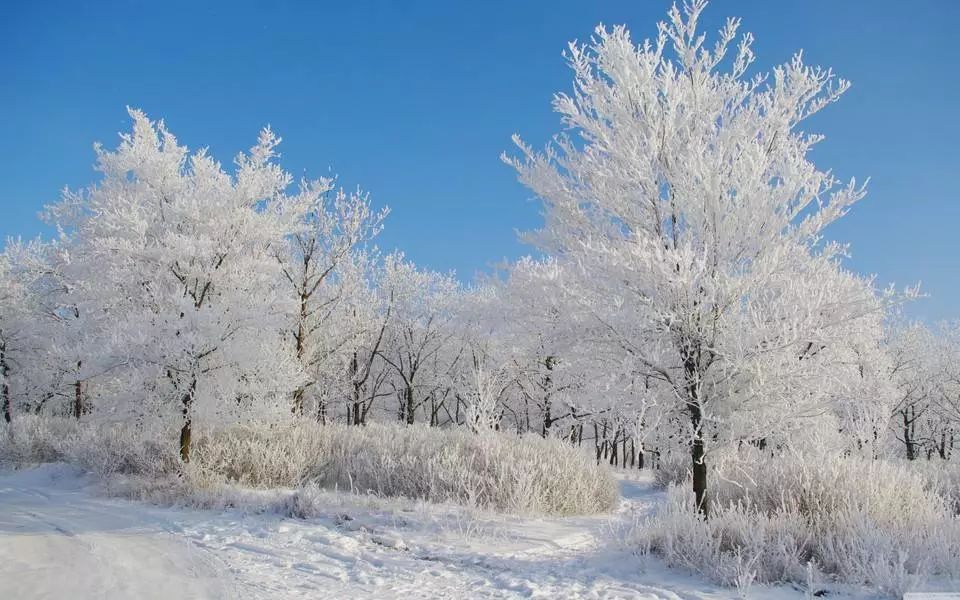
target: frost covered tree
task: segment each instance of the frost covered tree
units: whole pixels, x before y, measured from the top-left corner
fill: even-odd
[[[545,437],[555,434],[559,424],[567,425],[572,420],[575,427],[579,416],[591,414],[602,402],[594,402],[584,409],[581,380],[585,377],[596,377],[604,370],[600,364],[592,364],[582,356],[576,361],[571,360],[571,348],[567,341],[575,337],[577,326],[569,321],[570,312],[562,295],[556,294],[544,282],[549,281],[556,264],[523,258],[511,266],[506,280],[496,286],[498,296],[487,308],[487,319],[492,328],[491,334],[499,339],[501,347],[509,348],[510,359],[513,365],[516,401],[506,409],[521,431],[534,431]]]
[[[310,373],[311,385],[317,388],[314,394],[317,421],[324,422],[332,415],[338,402],[345,407],[347,424],[364,425],[377,401],[391,394],[386,389],[388,370],[380,354],[392,321],[393,298],[388,294],[382,294],[380,286],[384,274],[380,255],[375,251],[357,250],[351,253],[340,269],[338,287],[340,296],[329,319],[329,324],[317,338],[321,348],[322,357]]]
[[[51,370],[48,358],[56,315],[54,297],[58,283],[51,270],[49,259],[51,247],[38,241],[8,240],[0,256],[0,411],[6,424],[11,422],[16,405],[27,405],[31,396],[37,397]]]
[[[955,438],[960,429],[960,322],[944,323],[941,328],[943,343],[939,346],[942,350],[940,357],[940,362],[942,370],[942,382],[938,391],[936,413],[940,419],[940,431],[934,445],[936,451],[942,459],[948,459],[955,455]]]
[[[373,211],[367,195],[359,191],[349,194],[342,190],[333,190],[330,179],[303,184],[301,194],[290,202],[303,217],[289,237],[289,244],[274,248],[282,276],[282,284],[293,297],[293,308],[288,336],[293,346],[295,355],[303,370],[313,378],[293,392],[293,414],[303,415],[304,395],[315,380],[320,368],[361,332],[358,328],[344,328],[345,324],[357,322],[351,316],[359,299],[355,285],[360,281],[345,271],[356,267],[355,262],[364,260],[361,247],[380,233],[387,210]]]
[[[393,387],[398,403],[398,420],[410,424],[415,423],[417,410],[431,399],[438,409],[452,367],[460,358],[459,349],[449,350],[449,343],[455,340],[457,311],[461,291],[459,283],[451,276],[420,269],[399,254],[386,256],[379,292],[390,302],[392,309],[387,335],[378,352],[392,374],[389,385]],[[432,424],[437,414],[432,405],[430,413]]]
[[[943,323],[931,328],[922,323],[896,323],[891,329],[886,347],[889,358],[888,375],[896,393],[890,414],[890,427],[903,452],[903,456],[909,460],[937,456],[945,460],[951,456],[956,432],[960,427],[960,340],[957,324]]]
[[[237,155],[235,173],[229,174],[203,150],[190,154],[161,123],[153,123],[142,113],[132,109],[133,132],[123,135],[115,152],[96,147],[102,181],[82,192],[65,192],[62,201],[48,210],[63,232],[71,257],[66,273],[80,314],[104,325],[104,335],[117,342],[107,348],[113,360],[126,356],[124,375],[128,401],[145,405],[121,407],[125,410],[143,411],[150,402],[158,402],[162,414],[178,413],[179,449],[183,461],[189,461],[193,424],[199,408],[207,418],[222,418],[250,404],[292,392],[302,383],[302,372],[282,339],[282,303],[276,292],[279,265],[273,251],[305,216],[290,208],[302,203],[284,193],[292,178],[274,162],[278,138],[267,128],[249,153]]]
[[[939,371],[939,352],[943,350],[943,344],[928,327],[918,323],[896,327],[891,334],[887,349],[890,360],[889,375],[897,391],[896,401],[891,412],[891,425],[895,436],[903,446],[904,455],[909,461],[917,458],[925,441],[929,442],[929,433],[924,426],[935,413],[936,402],[935,397],[942,381]]]
[[[869,282],[843,269],[844,246],[821,240],[824,229],[847,212],[866,192],[852,180],[845,185],[809,161],[808,154],[822,136],[801,131],[802,122],[839,98],[849,85],[826,70],[806,65],[799,54],[767,75],[747,74],[754,60],[749,33],[737,39],[739,21],[730,18],[711,47],[697,27],[706,2],[697,0],[670,11],[655,40],[635,45],[625,27],[598,27],[589,45],[571,44],[567,56],[575,77],[573,93],[556,95],[553,106],[573,135],[560,137],[541,154],[516,138],[522,158],[504,157],[545,205],[545,226],[527,239],[565,266],[555,285],[578,305],[582,339],[595,340],[630,358],[625,373],[660,390],[662,409],[683,415],[691,460],[695,501],[704,516],[709,512],[706,459],[709,448],[732,436],[755,437],[817,412],[828,382],[817,375],[823,353],[851,335],[872,332],[882,305]]]

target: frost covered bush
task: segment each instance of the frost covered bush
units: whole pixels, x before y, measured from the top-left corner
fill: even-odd
[[[101,476],[109,476],[115,474],[131,474],[152,477],[175,473],[179,466],[179,458],[175,451],[175,447],[151,429],[120,423],[106,423],[93,426],[78,426],[74,435],[68,437],[60,443],[65,459]]]
[[[77,429],[76,421],[54,418],[44,418],[31,415],[24,415],[13,420],[0,430],[0,461],[17,465],[50,462],[65,460],[64,441],[76,435]]]
[[[173,494],[187,495],[204,506],[217,504],[212,500],[224,486],[265,489],[311,486],[379,496],[456,503],[470,507],[526,514],[585,514],[611,510],[618,498],[617,484],[607,468],[561,440],[433,427],[373,424],[362,427],[310,422],[221,428],[195,438],[192,462],[183,465],[168,438],[176,434],[125,424],[78,424],[74,419],[26,418],[17,419],[0,443],[4,460],[20,464],[62,460],[79,465],[104,477],[117,474],[136,476],[136,481],[123,483],[124,495],[156,497],[157,486],[170,486]]]
[[[152,476],[177,472],[178,462],[174,448],[159,441],[163,438],[158,431],[144,426],[122,423],[80,423],[76,419],[23,415],[12,421],[0,434],[0,461],[10,464],[21,465],[60,461],[73,463],[101,476],[116,474],[135,474]]]
[[[654,480],[658,486],[665,488],[673,484],[680,484],[686,482],[691,475],[691,461],[688,454],[672,452],[674,453],[667,453],[659,458],[654,473]]]
[[[954,514],[960,516],[960,462],[949,462],[936,459],[932,460],[920,460],[905,463],[912,469],[916,469],[923,475],[929,488],[947,501]]]
[[[602,512],[613,507],[618,497],[617,485],[607,469],[561,440],[487,433],[476,434],[462,429],[439,429],[434,427],[373,424],[362,427],[305,423],[270,427],[239,427],[222,430],[196,444],[198,467],[227,480],[258,487],[299,486],[307,483],[360,493],[457,503],[473,507],[518,513],[557,514],[578,514]]]
[[[708,521],[704,522],[685,486],[670,484],[665,504],[632,533],[632,542],[663,556],[669,564],[691,568],[723,583],[740,586],[747,582],[809,582],[811,569],[837,582],[866,585],[891,596],[899,595],[933,576],[960,580],[960,522],[951,505],[949,484],[941,481],[938,488],[923,467],[850,457],[766,457],[750,451],[736,460],[721,461],[713,474],[714,505]]]

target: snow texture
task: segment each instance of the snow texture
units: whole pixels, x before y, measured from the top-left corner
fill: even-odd
[[[405,598],[664,598],[669,600],[736,597],[737,590],[721,588],[664,566],[652,557],[641,558],[610,543],[617,528],[628,526],[635,513],[643,514],[663,496],[648,479],[621,481],[624,498],[613,515],[575,518],[523,519],[476,512],[450,506],[329,494],[329,514],[309,520],[285,518],[274,512],[202,511],[163,507],[103,497],[93,480],[73,467],[55,464],[0,474],[0,598]],[[750,597],[799,598],[804,593],[792,588],[755,586]]]

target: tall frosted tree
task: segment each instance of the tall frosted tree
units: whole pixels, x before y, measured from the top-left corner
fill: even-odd
[[[670,11],[656,38],[636,45],[625,27],[597,28],[588,45],[571,44],[567,56],[575,77],[573,92],[556,96],[553,104],[569,131],[539,154],[518,139],[521,158],[504,158],[544,203],[545,226],[527,239],[564,265],[560,288],[576,302],[583,317],[581,338],[598,341],[628,357],[631,373],[661,390],[668,408],[685,419],[696,504],[708,515],[707,458],[710,446],[733,434],[726,425],[737,423],[741,437],[761,436],[766,428],[788,427],[789,418],[813,414],[825,382],[816,376],[829,349],[853,335],[873,332],[882,304],[869,282],[843,270],[844,247],[821,239],[825,228],[846,213],[866,192],[853,181],[843,184],[810,161],[808,154],[822,136],[801,131],[802,122],[839,98],[849,85],[827,70],[806,65],[799,53],[769,74],[749,75],[754,60],[749,33],[738,38],[739,20],[729,19],[711,46],[697,28],[706,1],[697,0]]]

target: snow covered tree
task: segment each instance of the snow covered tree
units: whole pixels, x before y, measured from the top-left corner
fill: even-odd
[[[345,329],[341,326],[354,321],[349,315],[356,303],[351,301],[351,295],[357,295],[350,285],[358,283],[357,277],[345,276],[344,269],[350,267],[356,253],[363,250],[362,246],[378,234],[388,210],[373,211],[366,194],[358,192],[347,194],[342,189],[334,191],[328,179],[304,184],[301,195],[292,201],[297,210],[304,215],[286,246],[277,246],[275,250],[284,286],[293,296],[295,308],[290,319],[289,337],[302,368],[312,379],[293,392],[293,413],[303,415],[304,394],[315,380],[318,369],[360,332]]]
[[[960,322],[945,323],[941,327],[943,342],[940,346],[941,382],[937,396],[938,400],[935,413],[939,420],[939,436],[935,437],[933,446],[940,458],[948,459],[954,456],[955,438],[960,429]]]
[[[51,371],[48,356],[52,346],[51,339],[57,318],[53,296],[58,285],[49,265],[50,246],[37,241],[8,240],[0,256],[0,411],[6,424],[11,422],[16,405],[28,406],[30,397],[39,397],[43,382],[48,379]]]
[[[378,352],[393,374],[390,385],[394,388],[398,404],[398,420],[410,424],[415,423],[417,410],[429,400],[439,401],[437,394],[442,392],[453,364],[461,358],[459,351],[443,352],[454,338],[458,303],[461,292],[459,283],[451,276],[419,269],[400,254],[386,256],[383,267],[384,271],[380,285],[380,292],[393,307],[386,339]]]
[[[895,436],[903,445],[904,455],[909,461],[918,458],[925,437],[922,424],[933,414],[936,405],[935,396],[942,378],[938,381],[939,358],[937,354],[943,349],[942,344],[930,329],[919,323],[897,326],[891,334],[887,349],[890,360],[889,375],[898,393],[891,416]]]
[[[942,323],[932,328],[918,322],[908,323],[897,323],[891,328],[886,347],[889,358],[888,376],[896,391],[895,401],[890,412],[890,426],[903,451],[903,456],[909,460],[935,456],[948,460],[952,452],[956,432],[960,427],[960,332],[957,323]]]
[[[275,293],[279,266],[273,251],[304,217],[292,209],[300,199],[284,195],[291,178],[274,161],[278,138],[266,128],[249,154],[237,155],[235,175],[228,174],[203,150],[190,155],[161,122],[153,124],[141,111],[131,110],[133,133],[123,135],[116,151],[97,150],[101,182],[81,193],[65,192],[62,202],[48,210],[63,231],[72,256],[67,273],[80,314],[103,324],[107,336],[118,342],[108,349],[114,359],[126,357],[126,381],[139,381],[143,387],[128,390],[127,398],[144,403],[158,401],[166,415],[172,407],[179,413],[179,451],[184,462],[189,460],[193,423],[199,409],[211,418],[222,417],[253,402],[292,392],[302,382],[302,372],[282,339],[282,303]]]
[[[809,161],[808,153],[822,137],[799,130],[805,120],[835,100],[849,87],[830,71],[805,65],[800,54],[768,75],[747,76],[754,59],[749,33],[736,42],[739,20],[729,19],[711,48],[697,26],[706,2],[697,0],[670,11],[655,40],[635,45],[625,27],[599,27],[589,45],[570,44],[568,58],[575,77],[573,94],[557,94],[553,106],[576,137],[561,136],[541,154],[515,139],[525,158],[504,158],[545,204],[545,226],[527,238],[565,266],[557,288],[578,305],[583,338],[601,341],[629,359],[630,377],[655,385],[667,409],[685,415],[697,507],[708,515],[707,451],[727,437],[757,435],[817,411],[828,383],[817,377],[818,355],[855,333],[872,331],[882,305],[869,282],[843,270],[844,246],[822,241],[823,231],[866,193],[852,181],[843,185]]]
[[[576,421],[578,415],[586,415],[601,403],[589,402],[589,409],[584,409],[581,379],[588,373],[596,375],[600,366],[583,359],[571,361],[572,349],[568,341],[576,337],[575,325],[571,323],[563,295],[555,294],[545,282],[557,265],[523,258],[510,267],[507,279],[494,286],[498,294],[486,309],[492,335],[498,338],[500,346],[508,348],[514,372],[516,399],[512,406],[506,407],[521,431],[534,431],[545,437],[556,432],[555,425],[569,419]]]
[[[392,319],[393,298],[388,294],[382,294],[379,286],[384,275],[379,254],[375,251],[355,250],[341,266],[337,285],[339,297],[322,335],[317,335],[321,356],[309,374],[316,390],[314,394],[317,420],[324,423],[336,408],[335,403],[345,405],[347,424],[360,425],[365,423],[376,401],[391,394],[385,389],[388,376],[388,369],[379,353],[385,341]]]

